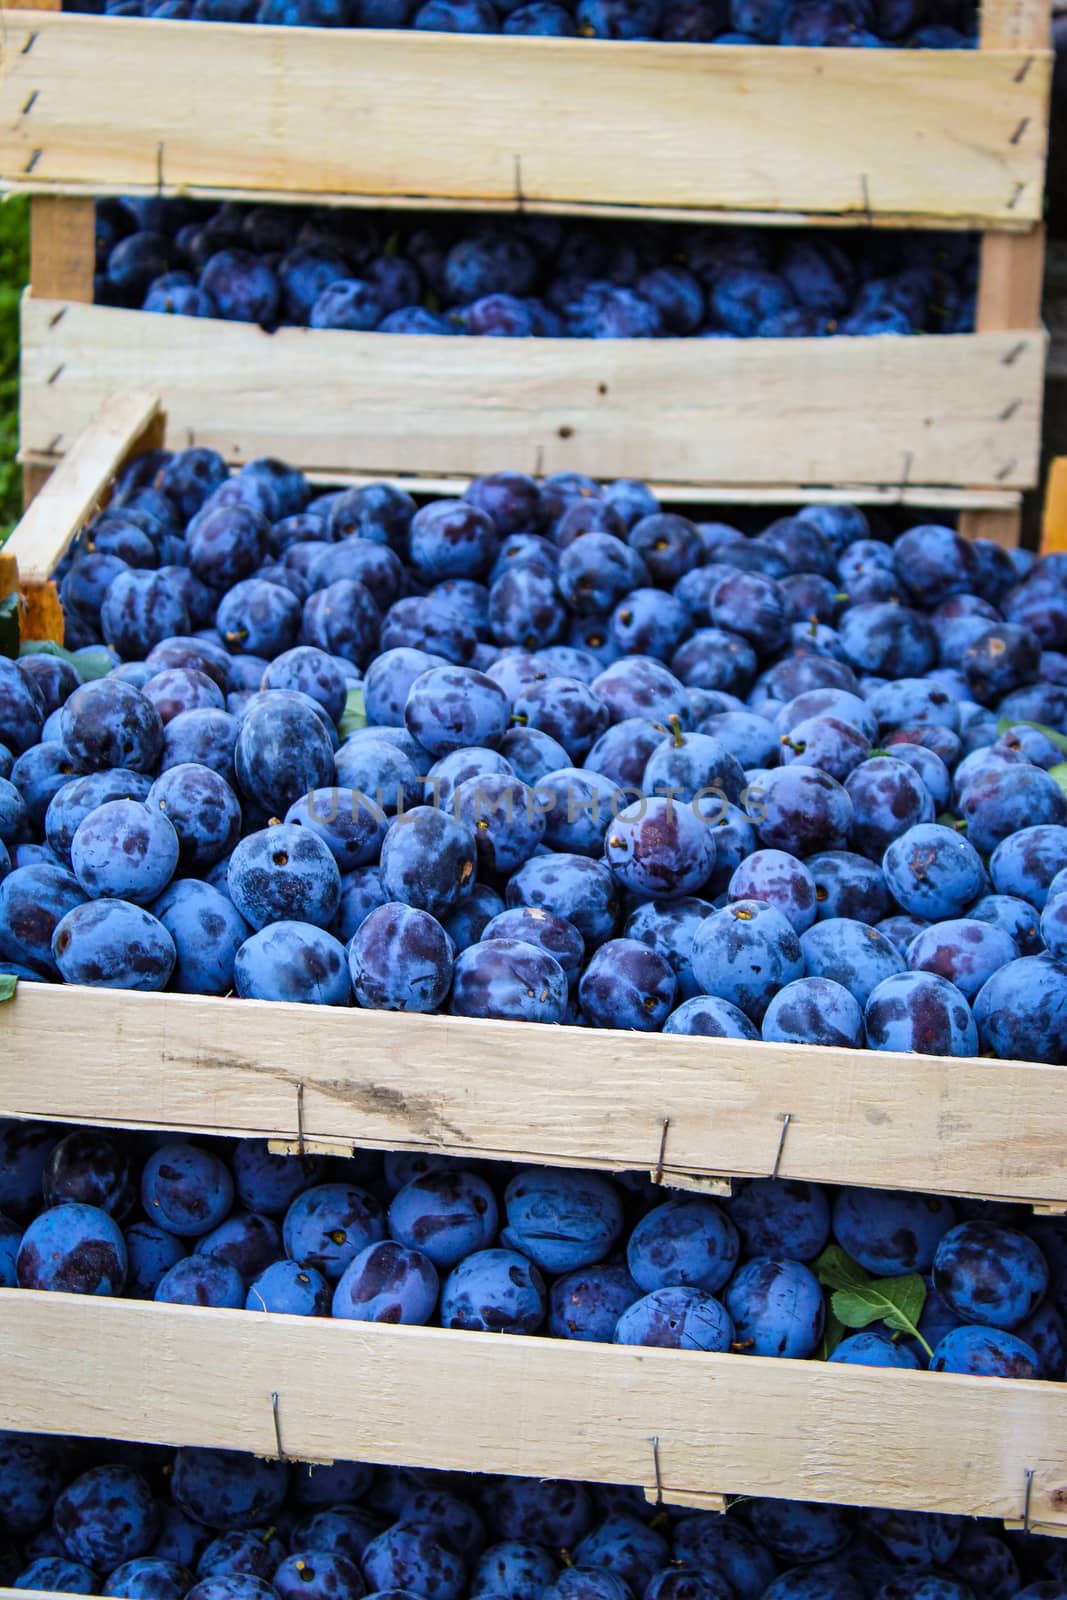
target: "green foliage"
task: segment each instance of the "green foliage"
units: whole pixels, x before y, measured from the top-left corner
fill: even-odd
[[[1010,718],[1006,716],[998,718],[997,727],[997,733],[1000,737],[1014,727],[1024,727],[1032,729],[1042,734],[1059,749],[1067,755],[1067,737],[1050,727],[1036,722]]]
[[[18,651],[19,656],[48,655],[63,659],[75,668],[83,683],[104,677],[111,671],[113,663],[106,649],[102,647],[78,656],[51,641],[31,640],[23,643]]]
[[[343,739],[353,732],[367,726],[363,690],[359,688],[352,688],[347,692],[345,709],[339,724],[339,735]]]
[[[13,594],[6,597],[0,604],[0,656],[14,659],[20,652],[20,607],[18,595]]]
[[[831,1290],[831,1311],[823,1341],[824,1359],[828,1359],[843,1336],[845,1329],[861,1329],[879,1321],[893,1332],[909,1334],[931,1355],[932,1351],[917,1329],[926,1296],[926,1285],[919,1274],[875,1280],[839,1246],[831,1244],[825,1249],[812,1267],[820,1283]]]
[[[0,974],[0,1004],[9,1001],[14,997],[18,982],[17,977],[10,974]]]
[[[15,461],[18,445],[18,365],[19,359],[18,312],[20,296],[29,276],[29,206],[25,196],[15,196],[0,202],[0,543],[7,536],[21,512],[21,471]]]

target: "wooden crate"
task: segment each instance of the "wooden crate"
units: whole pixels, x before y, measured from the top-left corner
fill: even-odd
[[[969,489],[971,500],[1007,508],[1037,474],[1045,337],[1040,330],[937,337],[726,340],[525,340],[394,336],[284,328],[270,335],[253,325],[171,317],[27,296],[22,307],[21,441],[25,457],[45,461],[64,449],[112,390],[156,385],[167,395],[168,443],[211,445],[234,463],[269,453],[326,476],[393,475],[418,468],[438,478],[510,468],[538,474],[567,469],[602,477],[628,475],[652,480],[682,495],[759,497],[764,490],[816,497],[830,485],[863,499],[871,492],[950,504]]]
[[[742,1494],[997,1517],[1017,1526],[1027,1506],[1033,1531],[1067,1533],[1067,1385],[646,1348],[156,1304],[0,1289],[0,1426],[21,1430],[229,1448],[305,1460],[356,1459],[448,1469],[640,1485],[671,1504],[723,1509],[725,1495]]]
[[[239,1449],[303,1460],[351,1459],[642,1485],[651,1499],[721,1511],[735,1493],[990,1516],[1045,1532],[1067,1532],[1067,1386],[416,1328],[0,1290],[0,1428]],[[1066,1068],[593,1030],[24,984],[0,1013],[0,1112],[17,1117],[266,1137],[282,1150],[427,1149],[537,1163],[648,1170],[663,1184],[721,1192],[731,1174],[771,1174],[1005,1198],[1063,1211]],[[44,582],[129,444],[158,422],[158,402],[144,396],[112,399],[93,436],[75,443],[12,538],[21,570]],[[99,482],[84,464],[99,459]]]
[[[1030,1203],[1041,1211],[1066,1208],[1067,1068],[1034,1064],[600,1030],[212,998],[21,984],[13,1001],[0,1010],[0,1115],[261,1138],[296,1149],[400,1148],[541,1164],[650,1171],[667,1185],[722,1189],[730,1177],[787,1176],[825,1182],[968,1195]]]
[[[409,1148],[541,1163],[649,1170],[670,1184],[722,1189],[731,1177],[779,1174],[816,1180],[1008,1199],[1051,1210],[1067,1210],[1067,1067],[626,1033],[172,995],[151,995],[24,984],[0,1016],[0,1114],[265,1137],[291,1146]],[[113,397],[88,433],[76,442],[9,542],[25,580],[45,583],[90,508],[102,502],[116,462],[161,419],[154,396]]]
[[[830,490],[865,503],[905,503],[959,511],[962,532],[1016,543],[1022,490],[1036,481],[1044,350],[1040,328],[1041,214],[1050,65],[1048,0],[986,0],[978,52],[812,50],[257,28],[48,14],[57,0],[42,0],[43,9],[10,10],[0,92],[0,180],[35,194],[32,284],[38,304],[26,305],[22,452],[32,490],[107,387],[164,378],[172,390],[172,442],[210,442],[236,461],[265,448],[260,393],[298,394],[308,423],[335,382],[353,407],[335,405],[313,442],[324,472],[392,476],[414,470],[451,482],[499,466],[642,474],[670,498],[785,503]],[[940,340],[656,342],[652,347],[590,350],[581,340],[488,349],[490,341],[381,341],[369,336],[265,337],[249,327],[145,328],[122,312],[72,310],[92,298],[92,201],[84,195],[133,192],[364,204],[439,205],[703,219],[985,228],[976,337]],[[1009,331],[1026,341],[982,342]]]
[[[195,197],[440,204],[737,219],[841,221],[1026,230],[1041,219],[1050,63],[1047,4],[1042,0],[987,0],[982,50],[975,52],[763,48],[284,28],[146,21],[8,10],[0,100],[0,180],[41,194],[178,193]]]

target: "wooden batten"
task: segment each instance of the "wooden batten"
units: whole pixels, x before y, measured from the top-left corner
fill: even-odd
[[[351,202],[360,200],[634,209],[653,213],[822,219],[1024,229],[1040,220],[1051,57],[1028,37],[976,52],[739,47],[208,25],[9,11],[0,100],[0,175],[7,184],[46,193],[182,193],[194,196]]]
[[[1067,1067],[683,1037],[175,995],[23,984],[0,1016],[0,1115],[275,1139],[321,1147],[436,1149],[460,1155],[555,1165],[658,1171],[662,1181],[779,1174],[824,1182],[984,1196],[1058,1207],[1066,1203]]]
[[[1008,1518],[1022,1516],[1027,1472],[1032,1470],[1031,1522],[1063,1527],[1067,1494],[1067,1385],[511,1336],[0,1290],[0,1424],[21,1430],[242,1449],[269,1456],[308,1460],[356,1459],[461,1470],[656,1486],[652,1439],[657,1437],[663,1498],[680,1506],[731,1493]],[[277,1435],[271,1395],[278,1396]]]
[[[519,352],[506,340],[390,336],[284,328],[269,336],[253,325],[162,316],[25,297],[22,310],[21,440],[24,456],[48,455],[89,421],[106,395],[126,387],[155,388],[166,398],[169,445],[210,444],[232,462],[273,454],[319,474],[408,472],[413,461],[428,475],[473,474],[509,467],[538,474],[570,469],[605,478],[624,475],[699,488],[707,500],[720,488],[789,488],[799,498],[831,483],[885,490],[985,490],[997,498],[1035,482],[1045,334],[1039,330],[971,336],[801,340],[529,340]]]

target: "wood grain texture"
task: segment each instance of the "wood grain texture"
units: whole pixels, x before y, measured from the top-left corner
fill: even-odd
[[[58,462],[58,458],[46,463],[40,459],[34,460],[27,459],[23,461],[22,484],[22,499],[23,507],[25,511],[47,481]]]
[[[284,328],[269,336],[255,326],[44,301],[27,295],[22,306],[21,440],[24,451],[49,453],[86,423],[106,395],[127,388],[154,388],[165,396],[170,445],[213,445],[231,462],[273,454],[309,470],[391,474],[418,462],[423,472],[474,474],[509,467],[539,474],[562,470],[707,486],[855,484],[1017,489],[1036,481],[1045,335],[1040,331],[982,336],[726,341],[530,340],[517,355],[510,340],[390,336]]]
[[[708,506],[796,506],[798,497],[816,499],[822,503],[897,506],[949,510],[969,509],[1007,513],[1017,513],[1022,500],[1021,492],[984,489],[944,489],[928,486],[875,486],[860,484],[804,487],[773,485],[717,485],[705,483],[666,483],[644,480],[661,501],[667,504],[690,504],[696,501]],[[408,473],[373,474],[336,470],[326,473],[315,469],[305,474],[314,485],[359,487],[384,480],[413,494],[437,496],[462,494],[471,481],[471,474],[419,475]],[[62,458],[33,452],[19,452],[25,471],[41,474],[43,482]]]
[[[196,196],[363,198],[637,207],[699,214],[776,212],[973,226],[1026,227],[1040,218],[1051,58],[1048,50],[957,52],[826,50],[637,43],[211,25],[11,12],[0,94],[0,178],[42,192],[180,192]]]
[[[1050,41],[1052,8],[1049,0],[980,0],[980,46],[982,51],[1017,48],[1026,50],[1047,48]]]
[[[297,1093],[301,1085],[306,1140],[449,1152],[540,1163],[652,1170],[659,1161],[664,1119],[670,1119],[663,1157],[664,1174],[767,1176],[774,1166],[785,1112],[791,1114],[779,1172],[818,1181],[1050,1202],[1067,1201],[1067,1068],[667,1036],[255,1002],[21,984],[14,1000],[0,1009],[0,1115],[295,1140],[298,1130]]]
[[[1056,457],[1050,464],[1044,499],[1041,542],[1041,554],[1048,554],[1067,550],[1067,457]]]
[[[81,427],[59,466],[37,493],[4,547],[17,561],[23,586],[46,584],[91,512],[101,503],[116,470],[150,430],[160,414],[160,400],[150,393],[130,389],[104,397],[91,418]]]
[[[984,234],[982,240],[976,325],[979,332],[997,332],[1016,329],[1033,329],[1040,326],[1045,254],[1045,229],[1039,226],[1026,235]]]
[[[35,195],[31,203],[31,247],[30,280],[40,296],[92,304],[94,295],[95,221],[93,200],[63,196]]]
[[[0,1425],[22,1430],[234,1448],[277,1455],[270,1394],[278,1392],[281,1441],[286,1455],[309,1460],[347,1459],[650,1486],[654,1482],[651,1439],[658,1436],[665,1499],[733,1493],[1003,1517],[1021,1514],[1026,1469],[1035,1469],[1031,1513],[1035,1519],[1063,1522],[1067,1497],[1067,1388],[1063,1385],[688,1352],[163,1305],[0,1289]]]
[[[1022,518],[1021,507],[1007,509],[963,509],[958,520],[958,531],[964,538],[989,540],[1005,549],[1015,548],[1020,544]]]

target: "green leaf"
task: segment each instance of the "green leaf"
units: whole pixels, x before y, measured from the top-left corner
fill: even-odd
[[[0,655],[13,659],[20,654],[20,610],[19,595],[13,594],[6,597],[0,604]]]
[[[928,1354],[932,1354],[929,1346],[919,1333],[918,1324],[926,1298],[926,1287],[921,1275],[912,1274],[904,1277],[870,1280],[863,1284],[840,1288],[833,1293],[831,1303],[834,1314],[846,1327],[860,1329],[880,1321],[893,1330],[911,1335],[919,1341]]]
[[[829,1244],[811,1266],[820,1283],[832,1290],[847,1290],[863,1288],[870,1282],[869,1273],[838,1244]]]
[[[339,723],[339,733],[342,739],[351,733],[367,726],[368,722],[365,710],[364,694],[362,688],[354,687],[347,692],[345,708]]]
[[[1067,737],[1054,729],[1036,722],[1002,716],[997,721],[997,733],[999,737],[1014,727],[1026,727],[1040,732],[1062,751],[1067,755]]]
[[[827,1309],[823,1336],[818,1352],[818,1359],[828,1361],[842,1340],[846,1331],[844,1325],[836,1315],[831,1304]]]
[[[0,1003],[9,1001],[14,997],[19,979],[15,975],[0,973]]]
[[[1060,763],[1047,770],[1049,774],[1057,783],[1063,792],[1067,795],[1067,763]]]
[[[106,649],[102,648],[84,652],[78,656],[51,641],[31,640],[23,643],[19,651],[19,656],[48,655],[63,659],[75,668],[84,683],[107,676],[113,668],[113,662]]]

